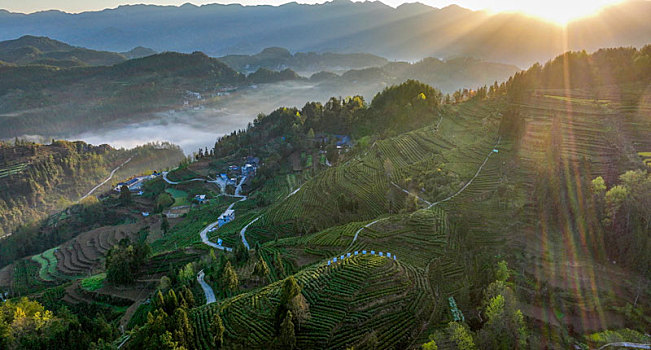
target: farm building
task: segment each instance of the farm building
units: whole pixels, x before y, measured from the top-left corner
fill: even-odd
[[[208,201],[205,194],[200,194],[202,195],[195,195],[194,199],[197,203],[202,204],[207,202]]]
[[[234,210],[230,209],[227,209],[218,219],[218,226],[220,227],[229,222],[230,222],[235,219],[235,217]]]

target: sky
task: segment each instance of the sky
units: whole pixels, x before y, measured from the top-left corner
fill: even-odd
[[[420,0],[419,2],[436,7],[444,7],[453,3],[463,7],[475,10],[488,10],[492,12],[511,11],[517,11],[562,24],[573,19],[591,15],[606,5],[622,1],[620,0],[493,0]],[[52,9],[75,13],[87,11],[101,10],[107,8],[114,8],[120,5],[133,4],[181,5],[188,2],[198,5],[213,3],[240,3],[244,5],[257,5],[261,4],[278,5],[288,2],[288,0],[0,0],[0,8],[13,12],[28,13]],[[405,2],[414,2],[399,0],[380,0],[388,5],[396,7]],[[300,3],[321,3],[325,0],[296,0]]]

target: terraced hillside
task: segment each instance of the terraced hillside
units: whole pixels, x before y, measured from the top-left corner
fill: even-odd
[[[248,230],[254,233],[267,227],[288,224],[294,232],[312,232],[336,225],[353,221],[370,220],[384,213],[404,209],[405,201],[401,198],[389,203],[388,192],[393,189],[392,182],[405,183],[407,179],[420,174],[426,170],[441,169],[450,174],[451,179],[439,187],[425,188],[413,185],[413,192],[432,201],[446,197],[462,187],[475,173],[486,155],[495,145],[499,120],[499,106],[487,104],[473,109],[464,106],[451,108],[442,113],[440,121],[433,125],[374,143],[370,148],[360,155],[339,166],[328,169],[307,182],[292,196],[271,207],[259,221]]]
[[[309,317],[300,327],[296,335],[298,348],[347,348],[363,342],[374,330],[382,347],[407,348],[418,335],[426,322],[434,305],[431,299],[431,293],[422,275],[410,265],[383,257],[368,255],[348,258],[338,264],[329,266],[324,263],[303,270],[294,276],[302,287],[302,293],[309,305]],[[211,348],[209,326],[214,314],[218,313],[223,320],[226,331],[225,342],[251,348],[263,348],[271,343],[275,335],[274,326],[274,313],[279,301],[280,286],[282,282],[277,282],[255,292],[244,294],[196,309],[191,316],[195,326],[197,342],[203,350]]]

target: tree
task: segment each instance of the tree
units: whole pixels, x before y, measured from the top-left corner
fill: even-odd
[[[237,274],[229,261],[227,261],[223,269],[222,274],[222,285],[225,291],[228,293],[234,292],[238,287],[239,283]]]
[[[193,263],[189,263],[179,270],[178,275],[178,280],[181,284],[186,285],[194,279],[195,273]]]
[[[428,342],[423,344],[421,347],[422,350],[438,350],[438,347],[435,341],[433,339]]]
[[[129,189],[127,185],[122,185],[120,188],[120,194],[119,198],[122,205],[127,205],[131,203],[132,201],[131,194]]]
[[[263,280],[269,275],[270,271],[270,270],[267,264],[262,257],[258,256],[258,258],[255,264],[253,272],[253,275],[258,277],[259,280]]]
[[[296,281],[293,275],[289,277],[284,280],[282,287],[280,301],[281,305],[288,305],[290,301],[294,299],[300,292],[301,288]]]
[[[448,325],[448,330],[450,338],[457,346],[458,350],[472,350],[477,349],[471,334],[469,330],[462,324],[457,322],[450,322]]]
[[[296,347],[296,340],[294,326],[292,319],[293,317],[291,311],[288,310],[282,323],[280,327],[279,342],[282,348],[292,350]]]
[[[170,226],[167,216],[165,214],[161,214],[162,219],[161,226],[161,231],[165,234],[167,234],[168,230],[169,230]]]
[[[498,262],[498,264],[496,272],[496,279],[499,281],[506,282],[510,276],[510,272],[507,265],[506,261],[502,260],[502,261]]]
[[[174,313],[175,317],[175,325],[173,333],[175,340],[179,342],[179,345],[181,345],[188,349],[192,349],[194,342],[194,331],[192,326],[189,320],[186,310],[183,308],[177,308]]]
[[[169,193],[164,192],[159,194],[156,198],[154,202],[154,207],[156,212],[161,212],[164,208],[168,207],[174,203],[174,200]]]
[[[605,214],[604,225],[609,226],[613,224],[617,218],[617,214],[620,208],[627,198],[629,194],[629,190],[625,186],[621,185],[616,185],[606,192],[605,199]]]
[[[213,336],[212,341],[214,346],[218,349],[222,347],[223,343],[223,337],[225,330],[222,320],[219,314],[215,314],[211,323],[210,329]]]
[[[498,280],[490,284],[485,290],[484,311],[486,322],[479,333],[479,337],[482,348],[503,349],[513,349],[526,347],[528,336],[523,315],[517,307],[517,302],[513,291],[502,281]]]

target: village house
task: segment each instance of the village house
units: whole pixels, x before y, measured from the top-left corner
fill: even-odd
[[[208,202],[208,199],[207,199],[205,194],[200,194],[202,195],[195,195],[193,200],[200,204],[204,204],[204,203]]]
[[[235,217],[234,210],[230,209],[228,210],[226,210],[223,214],[219,216],[218,221],[218,226],[220,227],[229,222],[230,222],[235,219]]]

